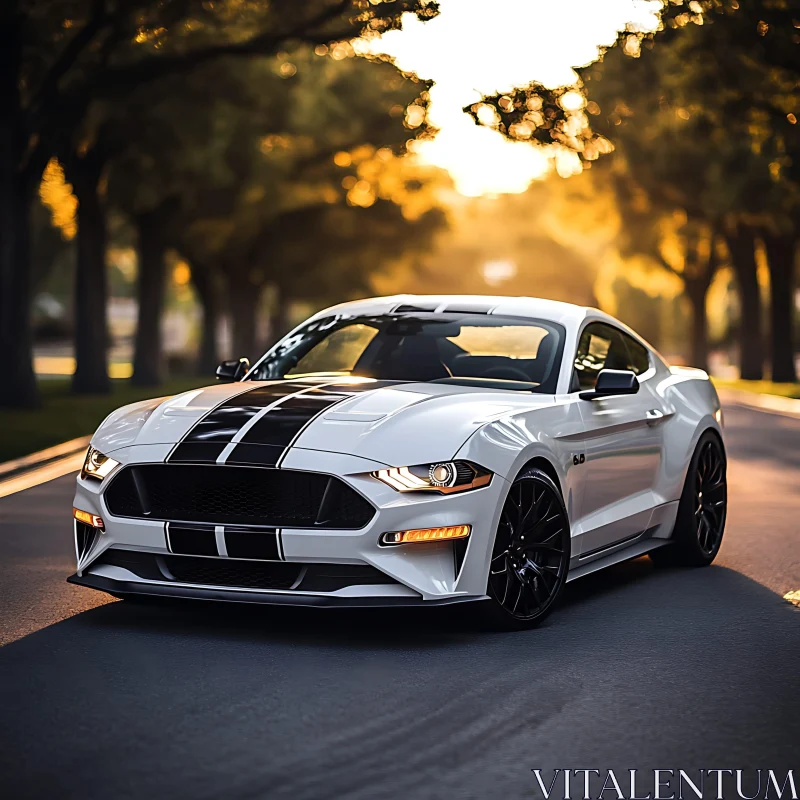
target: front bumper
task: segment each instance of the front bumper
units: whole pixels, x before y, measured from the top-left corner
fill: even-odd
[[[420,607],[451,605],[486,600],[488,596],[475,597],[453,596],[424,600],[418,596],[357,596],[353,597],[304,593],[276,592],[257,592],[240,589],[222,589],[218,587],[207,587],[143,583],[135,581],[111,579],[89,573],[83,576],[73,575],[68,578],[68,582],[108,593],[118,597],[130,596],[172,598],[280,606],[327,608]]]
[[[157,575],[141,576],[122,566],[104,563],[103,554],[112,551],[133,551],[171,558],[163,520],[121,518],[111,515],[103,499],[104,484],[79,479],[74,505],[104,518],[105,532],[96,536],[93,545],[78,558],[78,571],[69,581],[117,595],[137,594],[285,605],[326,606],[383,606],[436,605],[485,599],[489,560],[498,518],[509,484],[496,474],[488,486],[456,495],[401,494],[371,477],[369,473],[386,465],[349,455],[296,449],[291,450],[282,468],[327,473],[344,479],[378,509],[372,520],[361,530],[343,530],[284,528],[279,531],[281,561],[301,565],[367,565],[388,578],[373,585],[361,583],[326,592],[308,592],[299,587],[279,590],[185,582]],[[380,534],[390,531],[464,524],[472,525],[472,534],[458,553],[452,542],[411,544],[389,547],[379,545]],[[123,465],[161,461],[164,457],[152,445],[126,447],[113,454]]]

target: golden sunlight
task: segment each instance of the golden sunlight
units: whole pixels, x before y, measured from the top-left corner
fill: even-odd
[[[372,47],[393,57],[400,68],[436,82],[431,91],[430,121],[440,131],[432,140],[415,143],[413,149],[425,162],[449,170],[460,193],[470,196],[523,192],[533,180],[543,177],[553,165],[562,176],[574,174],[576,163],[560,156],[554,163],[544,151],[519,142],[510,142],[494,131],[476,126],[463,112],[462,107],[480,100],[481,96],[527,84],[534,79],[551,86],[574,83],[574,68],[595,60],[599,47],[613,43],[619,30],[629,23],[643,29],[654,29],[658,23],[659,0],[561,0],[557,4],[540,0],[495,0],[490,14],[479,0],[440,0],[441,14],[425,24],[406,14],[402,31],[390,31]],[[578,92],[565,95],[565,101],[578,109],[584,100]]]
[[[64,170],[58,160],[54,158],[48,162],[43,174],[39,189],[39,195],[42,202],[51,212],[53,225],[60,229],[62,237],[66,240],[72,240],[77,232],[77,221],[76,217],[78,202],[72,190],[72,185],[66,181]]]

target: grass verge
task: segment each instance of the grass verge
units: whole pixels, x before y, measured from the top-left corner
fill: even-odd
[[[93,433],[102,420],[112,411],[121,406],[152,397],[172,395],[213,382],[206,378],[183,378],[167,381],[163,386],[149,389],[132,385],[129,380],[112,380],[112,392],[106,395],[76,395],[69,392],[69,378],[40,381],[41,407],[33,409],[0,409],[0,463],[32,453],[68,440]]]
[[[714,377],[712,382],[719,388],[746,391],[758,394],[768,394],[796,399],[800,399],[800,383],[775,383],[771,381],[763,380],[759,381],[722,379]]]

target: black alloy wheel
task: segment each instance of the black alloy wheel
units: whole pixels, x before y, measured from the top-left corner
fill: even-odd
[[[702,444],[694,479],[694,509],[695,531],[699,548],[705,556],[712,558],[716,555],[722,539],[726,514],[727,493],[724,457],[717,441],[711,438]]]
[[[659,564],[681,564],[689,566],[706,566],[712,563],[720,548],[724,532],[727,508],[726,457],[720,440],[715,433],[708,431],[700,437],[691,461],[679,505],[672,544],[651,552],[651,559]]]
[[[567,577],[570,555],[570,532],[568,516],[558,487],[547,474],[535,467],[522,472],[512,484],[502,510],[493,548],[488,580],[488,593],[491,599],[484,609],[493,626],[508,629],[522,629],[532,627],[540,623],[551,609]]]

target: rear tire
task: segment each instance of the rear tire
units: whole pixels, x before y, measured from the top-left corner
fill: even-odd
[[[483,623],[496,630],[523,630],[537,626],[550,613],[566,581],[570,557],[570,535],[569,520],[560,491],[552,479],[539,468],[527,468],[515,479],[505,501],[496,533],[487,580],[487,593],[490,599],[480,606]]]
[[[648,555],[656,565],[709,566],[719,551],[723,538],[727,507],[726,458],[720,438],[713,431],[706,431],[700,438],[690,463],[680,501],[672,540],[670,544],[653,551]]]

